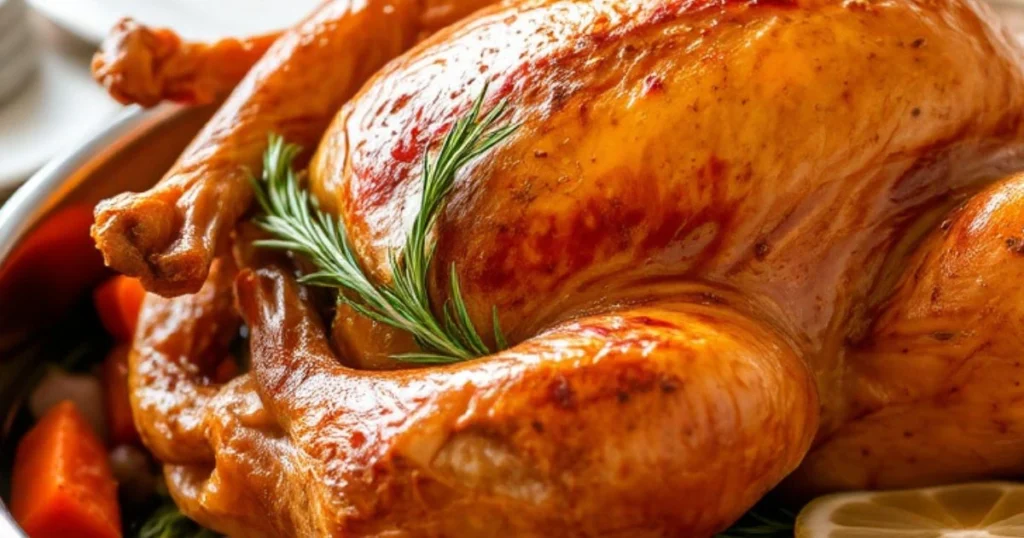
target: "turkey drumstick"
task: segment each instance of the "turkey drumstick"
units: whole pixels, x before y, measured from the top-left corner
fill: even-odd
[[[147,293],[129,360],[129,383],[136,425],[144,442],[158,459],[167,463],[195,462],[210,463],[212,455],[202,430],[204,417],[218,387],[211,381],[214,366],[227,355],[229,346],[238,333],[241,321],[234,307],[233,282],[237,271],[231,257],[222,257],[213,262],[208,280],[197,294],[169,298]]]
[[[357,371],[340,366],[328,343],[325,330],[287,272],[270,267],[241,273],[237,286],[241,312],[252,330],[253,376],[261,397],[298,451],[278,481],[304,487],[302,497],[278,500],[276,510],[304,523],[283,536],[575,536],[620,533],[624,536],[702,536],[725,526],[799,461],[811,440],[816,424],[816,396],[810,374],[781,336],[742,315],[717,306],[668,301],[643,304],[619,312],[589,316],[556,327],[500,354],[452,367],[388,372]],[[215,483],[195,495],[199,503],[220,503]]]
[[[130,19],[120,20],[103,44],[103,49],[94,56],[92,64],[93,77],[117,100],[123,104],[138,104],[149,107],[166,100],[191,105],[208,104],[230,92],[281,34],[275,33],[244,39],[223,39],[211,44],[185,42],[170,29],[151,29]]]

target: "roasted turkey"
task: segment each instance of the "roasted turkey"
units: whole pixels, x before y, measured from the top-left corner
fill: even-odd
[[[204,45],[125,21],[93,62],[96,75],[120,100],[150,104],[167,99],[199,104],[231,95],[162,182],[146,192],[120,195],[98,206],[93,236],[111,267],[141,278],[150,290],[130,360],[135,424],[161,462],[176,502],[196,521],[232,536],[469,537],[706,537],[726,527],[776,485],[797,496],[844,489],[911,486],[1022,474],[1024,464],[1024,175],[1024,51],[975,0],[524,0],[489,6],[481,0],[334,0],[282,35]],[[303,264],[251,248],[250,182],[272,131],[308,148],[309,185],[322,207],[342,219],[363,265],[381,283],[392,279],[387,255],[400,247],[419,205],[422,157],[487,84],[489,105],[506,99],[516,134],[463,170],[433,232],[437,267],[456,266],[472,320],[487,327],[494,305],[513,345],[506,351],[454,365],[413,368],[390,357],[416,348],[412,338],[344,307],[324,309],[322,298],[295,280]],[[243,323],[250,333],[251,371],[221,386],[210,375]],[[450,291],[447,270],[431,275],[431,293],[441,305]]]

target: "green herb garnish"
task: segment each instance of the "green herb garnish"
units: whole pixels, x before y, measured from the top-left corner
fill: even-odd
[[[796,516],[790,511],[780,507],[768,506],[763,503],[749,511],[729,529],[718,534],[715,538],[792,538],[794,534],[794,527]]]
[[[169,501],[156,510],[142,526],[139,531],[138,538],[220,538],[220,534],[200,526],[182,514],[173,502]]]
[[[443,140],[434,161],[425,151],[422,174],[423,188],[420,208],[402,250],[388,254],[393,281],[385,285],[372,281],[357,260],[342,222],[322,211],[301,184],[300,178],[291,165],[300,149],[273,134],[264,157],[262,181],[252,180],[256,198],[263,212],[255,221],[275,238],[256,242],[258,246],[304,254],[318,270],[299,279],[303,284],[346,290],[337,297],[364,316],[411,333],[423,352],[398,355],[401,360],[425,363],[451,363],[475,358],[491,352],[480,336],[468,314],[454,265],[450,266],[450,298],[441,309],[441,319],[434,313],[428,293],[428,275],[435,247],[428,244],[428,234],[451,190],[458,171],[470,161],[502,142],[516,130],[517,125],[498,125],[508,106],[504,101],[480,117],[486,86],[468,114],[456,121]],[[506,345],[495,308],[492,313],[494,337],[499,351]]]

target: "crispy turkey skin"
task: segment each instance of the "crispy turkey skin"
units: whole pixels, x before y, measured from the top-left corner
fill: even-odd
[[[1024,418],[1020,414],[1024,257],[1024,146],[1024,71],[1020,46],[973,0],[729,1],[529,0],[486,7],[476,4],[370,2],[330,2],[272,46],[163,183],[100,206],[94,236],[110,263],[143,276],[150,289],[176,298],[148,298],[131,359],[133,405],[143,438],[165,464],[171,492],[188,516],[231,536],[709,536],[726,527],[778,483],[798,495],[852,488],[899,487],[1024,472]],[[255,165],[268,130],[280,128],[311,148],[309,185],[322,206],[344,221],[362,264],[379,282],[390,280],[386,254],[401,245],[419,206],[423,155],[469,107],[486,83],[489,105],[506,98],[518,129],[510,139],[463,169],[434,230],[436,268],[456,267],[472,319],[485,328],[496,305],[512,348],[455,366],[410,369],[388,357],[414,348],[410,338],[344,308],[325,321],[285,262],[252,253],[246,229],[236,233],[234,260],[222,246],[251,198],[238,170]],[[252,371],[223,386],[208,381],[201,366],[242,320],[251,330]],[[435,305],[448,299],[447,270],[430,276]],[[378,39],[390,47],[372,57],[382,68],[359,62]]]

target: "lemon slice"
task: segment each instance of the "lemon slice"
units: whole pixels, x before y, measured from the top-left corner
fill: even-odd
[[[814,500],[801,511],[795,525],[795,538],[961,538],[1024,537],[1024,485],[1004,482],[986,482],[922,489],[881,492],[855,492],[830,495]]]

